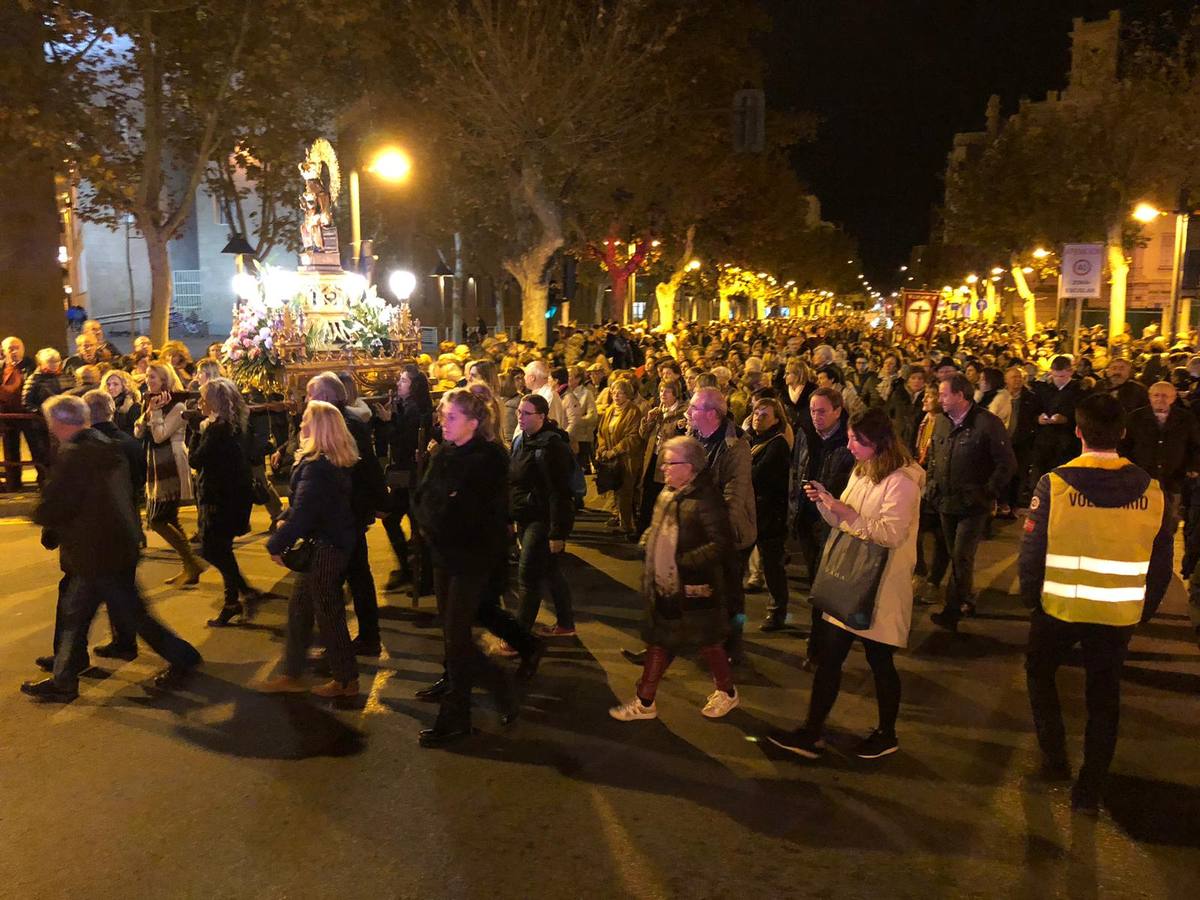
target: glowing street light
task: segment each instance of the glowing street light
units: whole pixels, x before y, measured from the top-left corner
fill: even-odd
[[[1005,271],[1003,267],[998,266],[991,268],[991,274],[995,276],[1002,275]]]
[[[1035,259],[1044,259],[1050,255],[1050,251],[1049,251],[1042,247],[1038,247],[1031,253]]]
[[[377,153],[368,166],[366,170],[386,181],[393,182],[403,182],[411,175],[412,165],[411,159],[403,150],[393,147],[388,147]]]
[[[259,290],[257,279],[249,273],[245,272],[239,272],[232,277],[232,288],[236,296],[243,300],[250,300],[258,296]]]
[[[898,268],[900,272],[904,272],[908,271],[908,266],[906,265],[902,265]]]
[[[693,259],[687,264],[686,269],[690,271],[695,271],[701,268],[701,262],[697,259]]]
[[[1029,266],[1025,266],[1020,269],[1023,274],[1029,274],[1033,273],[1034,269]]]
[[[1157,207],[1147,202],[1140,202],[1135,208],[1132,213],[1132,217],[1138,221],[1148,225],[1163,214]]]
[[[979,279],[976,274],[972,273],[967,276],[965,280],[967,284],[973,284],[977,283]]]
[[[415,290],[418,280],[413,272],[405,270],[397,270],[390,273],[388,277],[388,285],[391,292],[401,301],[407,301]]]

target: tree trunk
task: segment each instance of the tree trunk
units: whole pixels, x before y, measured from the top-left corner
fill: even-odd
[[[610,284],[611,290],[609,316],[613,321],[619,324],[626,322],[626,301],[628,294],[629,276],[618,273],[610,273]]]
[[[170,314],[173,291],[172,274],[167,241],[157,229],[143,230],[151,277],[151,308],[149,336],[155,347],[160,347],[170,338],[169,331]]]
[[[454,262],[455,275],[452,287],[451,310],[451,339],[457,344],[463,341],[463,295],[465,280],[463,258],[463,244],[461,232],[455,232],[454,239],[455,263]]]
[[[669,280],[656,285],[655,292],[659,315],[659,327],[665,331],[673,329],[675,320],[675,302],[678,290],[691,262],[693,251],[696,226],[694,224],[687,227],[684,250],[677,260]]]
[[[1019,262],[1014,257],[1010,262],[1010,268],[1018,294],[1023,299],[1024,326],[1026,337],[1031,339],[1037,330],[1036,295],[1029,287]]]
[[[506,262],[506,267],[516,280],[521,293],[522,320],[521,341],[531,342],[538,348],[545,346],[547,333],[546,320],[548,289],[543,279],[544,266],[549,260],[549,255],[543,256],[539,253],[529,253],[519,259]]]
[[[504,261],[504,268],[516,279],[521,291],[522,313],[522,340],[531,341],[539,348],[546,344],[547,287],[543,280],[545,270],[553,255],[564,243],[561,212],[543,182],[540,173],[531,163],[525,162],[521,167],[518,181],[509,186],[515,205],[523,206],[532,214],[538,227],[538,235],[523,252]]]
[[[505,304],[507,296],[507,280],[504,281],[498,291],[493,278],[493,297],[495,305],[496,330],[498,334],[506,334],[505,308]]]
[[[1107,234],[1106,251],[1110,272],[1110,317],[1108,335],[1110,346],[1113,338],[1126,332],[1126,311],[1129,264],[1123,248],[1121,224],[1117,224],[1110,227]]]

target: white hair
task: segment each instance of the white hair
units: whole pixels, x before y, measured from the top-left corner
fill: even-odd
[[[42,406],[42,412],[48,423],[56,423],[69,426],[86,427],[90,425],[90,416],[87,404],[81,399],[73,395],[56,395],[46,400]]]

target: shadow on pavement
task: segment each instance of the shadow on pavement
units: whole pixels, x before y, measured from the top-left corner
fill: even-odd
[[[1105,787],[1104,801],[1115,822],[1135,840],[1154,844],[1195,848],[1200,848],[1200,790],[1193,786],[1120,774],[1111,774]]]

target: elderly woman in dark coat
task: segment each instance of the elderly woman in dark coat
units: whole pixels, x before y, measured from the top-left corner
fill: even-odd
[[[786,430],[786,414],[777,398],[762,397],[756,400],[753,408],[751,428],[748,433],[751,447],[752,479],[755,494],[756,516],[756,544],[766,585],[770,595],[766,618],[762,625],[763,631],[775,631],[785,626],[788,607],[788,586],[784,559],[787,527],[789,477],[791,461],[791,448]]]
[[[642,634],[647,646],[643,672],[633,699],[609,709],[610,716],[621,721],[657,718],[655,696],[658,684],[674,656],[684,648],[698,647],[712,674],[715,686],[701,713],[710,718],[721,718],[740,703],[723,643],[729,623],[721,599],[726,559],[734,547],[725,501],[706,470],[706,455],[701,444],[692,437],[676,437],[664,443],[659,460],[665,471],[666,484],[655,506],[652,522],[645,538],[646,560],[643,579],[643,593],[646,603]]]

